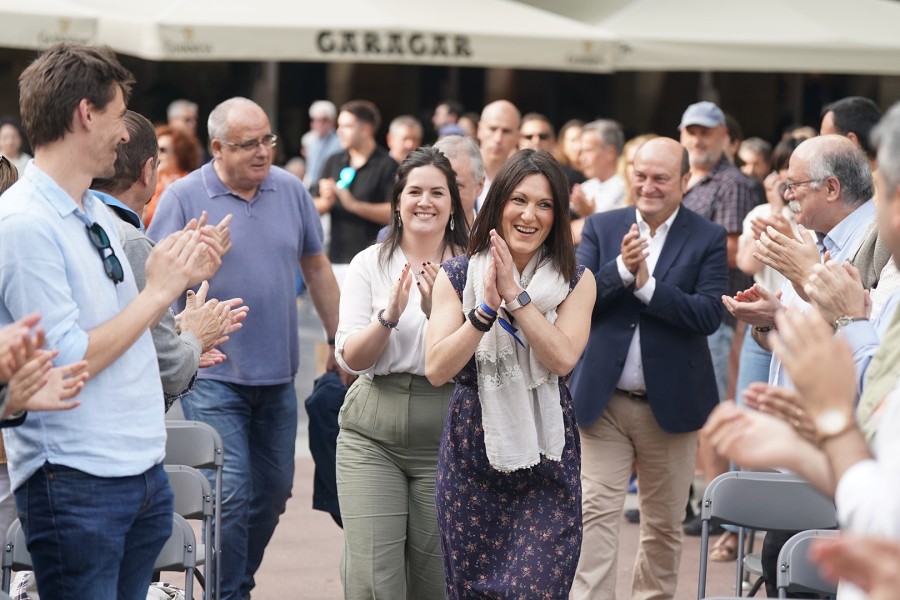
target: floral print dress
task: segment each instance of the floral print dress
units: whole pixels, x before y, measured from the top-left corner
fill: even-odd
[[[561,462],[544,458],[534,467],[508,472],[497,471],[489,464],[485,449],[474,356],[457,376],[440,447],[436,481],[436,506],[444,559],[447,595],[451,599],[489,598],[567,599],[579,558],[582,536],[580,465],[580,445],[572,402],[564,377],[559,380],[560,398],[565,428],[565,445]],[[442,266],[461,299],[466,280],[468,257],[462,256],[449,261]],[[580,266],[570,285],[570,292],[583,274],[584,267]]]

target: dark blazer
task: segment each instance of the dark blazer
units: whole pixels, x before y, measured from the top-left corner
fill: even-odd
[[[586,220],[581,243],[577,250],[577,260],[596,274],[597,296],[593,312],[589,341],[569,383],[578,423],[585,426],[594,422],[606,407],[621,375],[635,328],[639,324],[642,362],[649,403],[660,428],[672,434],[698,430],[719,400],[707,339],[721,324],[724,307],[720,297],[726,293],[727,275],[726,230],[682,207],[673,222],[653,273],[657,285],[650,304],[646,305],[634,295],[634,285],[624,286],[618,272],[616,261],[623,237],[636,221],[636,208],[628,207],[589,216]]]

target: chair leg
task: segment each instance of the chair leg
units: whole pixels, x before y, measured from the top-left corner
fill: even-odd
[[[765,582],[765,578],[761,576],[756,581],[751,588],[747,595],[749,597],[755,596],[764,583]]]
[[[709,520],[702,520],[701,525],[701,538],[700,561],[699,570],[698,593],[698,600],[702,600],[705,596],[707,575],[708,546],[709,544]]]
[[[740,598],[743,594],[743,588],[742,586],[744,574],[744,566],[743,562],[745,554],[744,553],[745,529],[741,527],[738,530],[738,541],[737,545],[738,551],[737,555],[735,595]]]

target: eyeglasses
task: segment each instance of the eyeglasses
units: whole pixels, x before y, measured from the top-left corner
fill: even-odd
[[[520,134],[521,139],[526,140],[532,139],[536,137],[542,141],[546,141],[550,138],[551,134],[547,132],[539,132],[541,133],[525,134]]]
[[[112,280],[115,284],[124,281],[124,273],[122,265],[111,246],[110,241],[106,232],[99,224],[95,222],[91,226],[86,226],[91,242],[100,254],[107,277]],[[105,250],[109,250],[109,255],[106,254]]]
[[[253,151],[260,145],[267,147],[274,147],[277,142],[277,136],[273,134],[267,134],[261,138],[240,143],[232,142],[225,140],[219,140],[223,143],[242,151]]]
[[[796,187],[803,185],[821,181],[821,179],[811,179],[797,182],[793,182],[789,180],[784,183],[786,190],[794,193]]]

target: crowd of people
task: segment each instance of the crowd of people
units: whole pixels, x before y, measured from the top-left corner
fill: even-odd
[[[212,425],[223,438],[221,597],[249,599],[266,549],[292,490],[298,403],[293,383],[300,358],[296,302],[298,269],[328,338],[328,398],[307,404],[316,462],[315,507],[328,511],[344,532],[341,577],[345,598],[615,598],[619,526],[630,482],[638,487],[641,536],[631,587],[634,598],[674,598],[684,536],[700,532],[691,510],[692,483],[699,472],[708,481],[731,468],[788,468],[834,498],[846,539],[820,542],[813,555],[850,597],[890,598],[900,559],[900,480],[892,469],[900,347],[900,107],[883,116],[872,100],[851,96],[824,106],[818,132],[795,127],[775,143],[742,137],[738,121],[707,100],[686,107],[672,137],[646,132],[628,140],[616,120],[567,121],[558,132],[545,116],[496,99],[475,115],[449,99],[433,111],[434,144],[424,145],[425,127],[410,114],[392,120],[380,145],[381,112],[368,100],[312,103],[300,155],[285,169],[272,164],[279,139],[262,107],[244,97],[225,99],[207,115],[208,150],[197,141],[198,105],[176,100],[159,126],[127,108],[133,78],[108,50],[62,43],[41,54],[20,76],[20,121],[0,124],[0,394],[7,461],[0,471],[0,530],[20,518],[43,597],[145,598],[154,560],[171,528],[172,496],[163,469],[165,413],[177,398],[187,418]],[[734,561],[738,537],[722,529],[709,558]],[[775,553],[790,533],[765,538]]]

